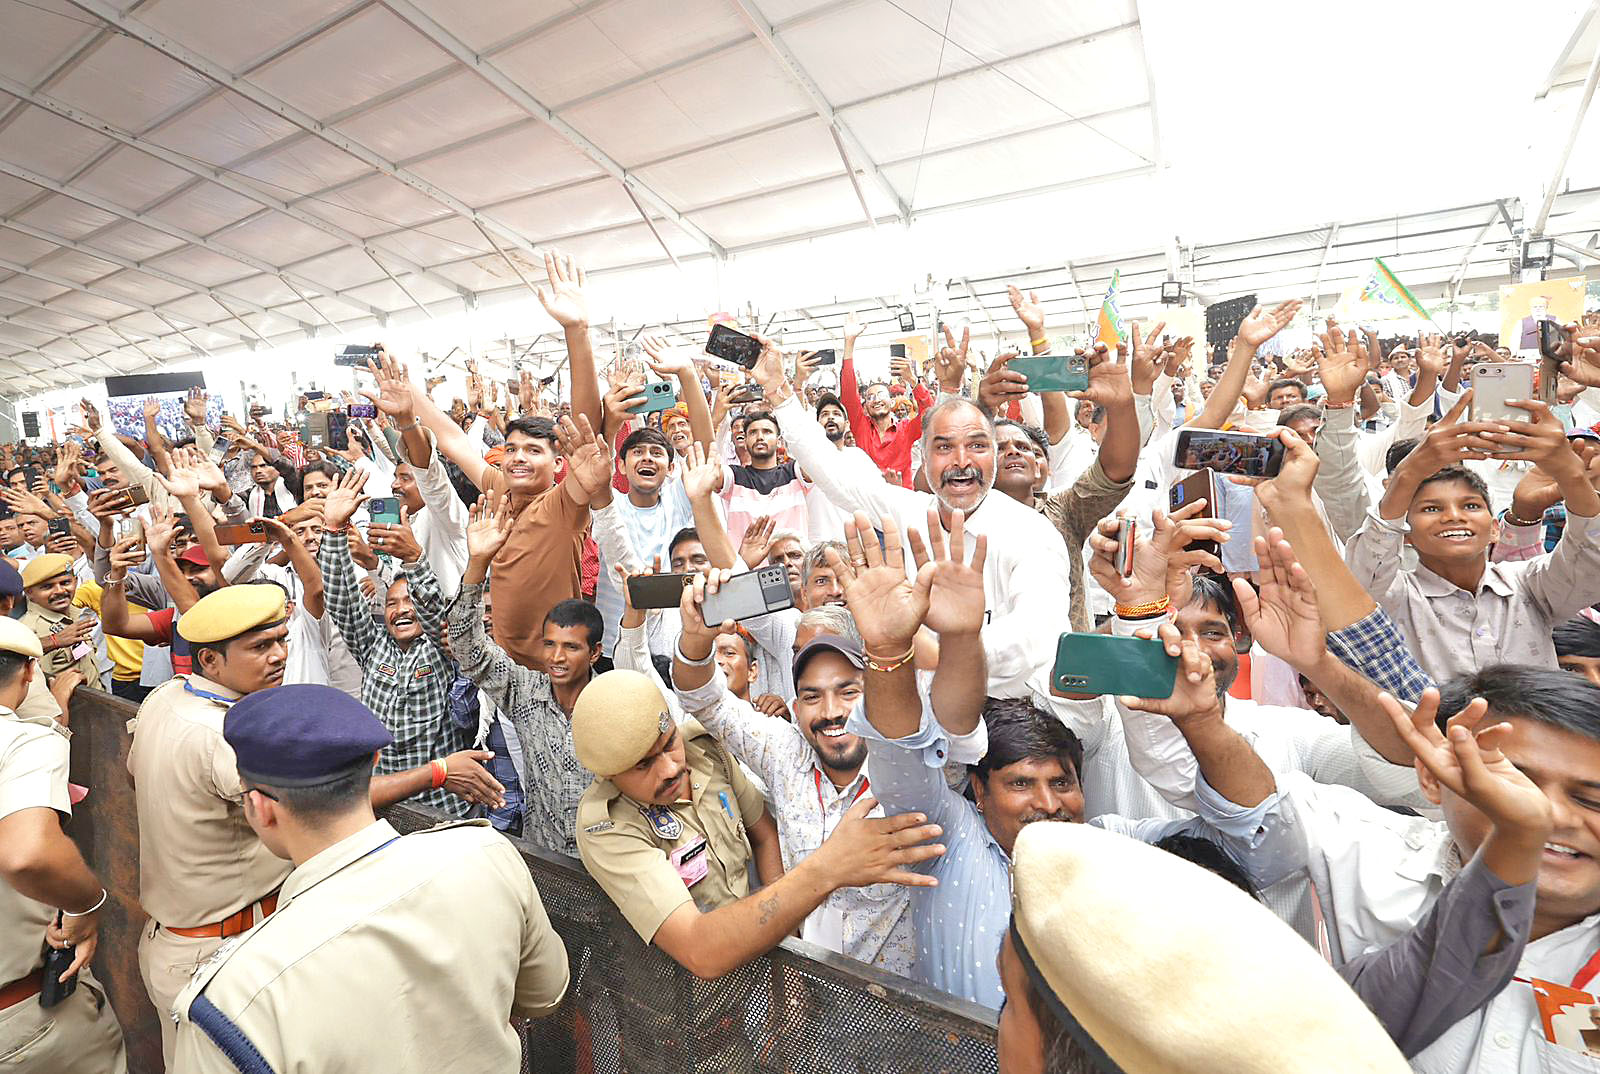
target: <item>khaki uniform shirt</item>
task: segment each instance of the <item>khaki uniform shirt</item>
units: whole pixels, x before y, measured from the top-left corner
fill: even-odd
[[[291,865],[268,850],[247,824],[242,805],[244,790],[232,749],[221,736],[226,709],[240,696],[199,675],[176,677],[150,693],[129,725],[134,734],[127,765],[134,779],[140,839],[140,903],[154,921],[173,927],[193,927],[218,922],[279,888]]]
[[[64,730],[50,718],[23,718],[0,706],[0,819],[29,808],[48,808],[69,816],[71,811],[68,789],[69,746]],[[45,930],[55,909],[21,894],[0,879],[0,986],[28,975],[42,966]]]
[[[15,713],[23,718],[42,717],[54,721],[63,714],[61,706],[50,692],[44,674],[36,672],[30,681],[27,694]]]
[[[643,806],[622,794],[609,779],[596,779],[581,797],[576,818],[579,854],[592,877],[603,888],[641,938],[648,944],[670,914],[691,898],[702,914],[732,903],[749,894],[748,869],[752,853],[745,828],[759,821],[765,810],[764,799],[714,737],[695,720],[680,725],[691,775],[691,796],[667,806]]]
[[[75,666],[83,675],[85,685],[99,689],[100,677],[93,643],[85,642],[88,652],[82,657],[74,660],[71,647],[44,652],[40,662],[46,678],[53,681],[57,675]],[[71,626],[75,621],[72,616],[56,613],[29,600],[27,604],[27,612],[18,620],[30,629],[42,640],[51,634]]]
[[[526,865],[511,844],[483,820],[451,823],[400,838],[387,821],[376,822],[297,866],[283,885],[277,911],[260,926],[223,946],[181,994],[174,1069],[200,1074],[234,1074],[235,1068],[191,1017],[191,1007],[200,993],[243,1033],[277,1073],[344,1071],[424,1072],[517,1070],[521,1044],[509,1016],[538,1017],[551,1012],[565,995],[570,980],[566,949],[551,925]]]

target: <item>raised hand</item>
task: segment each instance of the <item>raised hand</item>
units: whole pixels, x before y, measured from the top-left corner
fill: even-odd
[[[548,313],[564,328],[581,328],[587,326],[589,315],[587,300],[584,291],[586,276],[582,268],[570,257],[563,257],[547,252],[544,258],[549,288],[548,292],[542,287],[537,289],[538,298]]]
[[[992,415],[1003,415],[1008,404],[1014,400],[1019,401],[1028,394],[1028,383],[1025,375],[1010,368],[1008,364],[1010,360],[1019,356],[1016,351],[1008,351],[997,356],[978,385],[977,400],[980,407]]]
[[[153,397],[147,397],[144,402],[142,410],[144,419],[147,424],[153,422],[159,417],[161,410],[161,402]]]
[[[422,558],[421,546],[409,524],[409,510],[401,506],[401,522],[397,524],[384,524],[374,523],[368,526],[368,536],[376,550],[395,558],[402,564],[413,564]]]
[[[88,432],[95,433],[100,429],[102,419],[98,408],[90,399],[85,398],[80,401],[80,407],[83,413],[84,425]]]
[[[1511,723],[1499,722],[1486,726],[1487,702],[1477,697],[1447,722],[1445,733],[1436,725],[1440,696],[1435,688],[1425,690],[1411,713],[1388,693],[1380,694],[1380,701],[1396,730],[1415,755],[1417,764],[1436,781],[1489,818],[1497,831],[1521,844],[1518,865],[1524,870],[1521,876],[1506,875],[1510,871],[1494,861],[1488,862],[1499,877],[1510,884],[1523,883],[1537,876],[1540,852],[1554,829],[1554,812],[1546,795],[1505,757],[1499,746],[1515,731]]]
[[[537,402],[538,398],[536,386],[531,373],[527,370],[520,370],[518,374],[517,387],[517,395],[518,405],[522,413],[527,414],[536,413],[538,409]]]
[[[569,417],[562,417],[557,426],[558,444],[568,463],[567,480],[575,480],[588,497],[592,498],[610,483],[612,476],[612,453],[609,446],[602,437],[597,436],[587,416],[579,414],[576,423]]]
[[[1307,572],[1295,559],[1293,550],[1280,529],[1273,527],[1266,536],[1255,538],[1255,551],[1258,561],[1258,589],[1253,589],[1247,579],[1234,578],[1233,587],[1240,612],[1252,638],[1271,654],[1298,668],[1313,666],[1325,654],[1325,632],[1318,608],[1315,591]]]
[[[948,378],[952,379],[958,390],[968,364],[968,357],[970,346],[970,325],[964,326],[958,342],[949,323],[944,323],[941,330],[946,344],[939,349],[935,357],[935,364],[942,387]]]
[[[868,515],[858,511],[845,526],[845,545],[850,557],[848,563],[831,547],[825,554],[845,593],[846,602],[854,617],[866,650],[883,659],[893,659],[910,648],[912,640],[928,613],[933,571],[919,572],[915,583],[906,577],[900,530],[893,519],[886,516],[878,521],[884,536],[881,548]]]
[[[185,416],[191,425],[198,426],[204,425],[207,420],[207,406],[209,397],[204,388],[191,388],[184,402],[183,407]]]
[[[761,565],[766,559],[777,523],[773,516],[758,516],[749,525],[742,536],[739,551],[739,559],[751,568]]]
[[[144,526],[144,534],[152,556],[165,557],[170,555],[172,543],[176,536],[178,527],[176,517],[171,511],[151,504],[149,510],[149,520]]]
[[[694,377],[695,369],[692,352],[684,348],[674,348],[663,336],[651,335],[641,339],[641,346],[646,356],[645,364],[659,376],[666,377],[686,375]]]
[[[408,368],[387,352],[382,344],[376,344],[376,359],[369,359],[367,369],[375,379],[376,390],[361,389],[361,394],[377,406],[381,413],[388,415],[401,424],[409,424],[414,418],[414,390],[409,378]]]
[[[504,495],[497,489],[492,488],[483,494],[469,510],[469,519],[466,534],[469,557],[487,562],[493,559],[510,535],[513,522],[509,496]]]
[[[1114,360],[1104,343],[1098,343],[1085,353],[1089,382],[1087,390],[1065,393],[1075,399],[1091,401],[1100,406],[1110,407],[1132,403],[1134,390],[1131,384],[1129,365],[1119,360]],[[1116,356],[1120,359],[1125,353],[1125,347],[1119,343]]]
[[[11,508],[14,513],[32,515],[48,519],[55,517],[57,512],[52,509],[38,496],[31,492],[13,489],[7,486],[0,486],[0,498]]]
[[[1139,698],[1124,696],[1118,699],[1128,708],[1165,716],[1176,724],[1222,719],[1222,707],[1210,657],[1201,650],[1197,640],[1190,638],[1180,638],[1176,626],[1164,622],[1155,633],[1170,656],[1178,657],[1179,665],[1173,692],[1168,698]]]
[[[1196,541],[1227,542],[1232,523],[1227,519],[1206,517],[1201,510],[1209,505],[1203,498],[1187,504],[1169,515],[1159,510],[1153,512],[1153,529],[1148,539],[1141,534],[1135,539],[1132,575],[1124,578],[1114,565],[1119,518],[1108,518],[1101,521],[1089,538],[1092,554],[1089,566],[1094,577],[1120,604],[1144,604],[1157,601],[1168,595],[1173,573],[1173,560],[1178,559],[1184,569],[1194,565],[1204,565],[1218,572],[1223,569],[1219,559],[1207,552],[1186,550],[1187,545]]]
[[[1583,325],[1569,324],[1565,326],[1566,341],[1559,350],[1561,358],[1560,371],[1573,380],[1588,387],[1600,387],[1600,328],[1590,325],[1587,315]]]
[[[752,332],[752,337],[762,343],[762,349],[755,366],[751,371],[752,378],[762,386],[769,406],[774,406],[783,398],[787,383],[787,377],[784,369],[782,353],[775,341]]]
[[[865,327],[857,315],[854,309],[847,311],[846,319],[843,326],[843,335],[846,343],[853,343],[863,332]]]
[[[53,475],[56,483],[62,490],[68,490],[77,482],[81,457],[81,449],[75,440],[65,440],[58,449],[57,462]]]
[[[937,509],[929,508],[926,542],[919,531],[911,530],[908,535],[913,557],[918,569],[918,585],[927,576],[930,586],[928,608],[923,617],[923,624],[940,635],[975,634],[981,631],[987,605],[983,574],[987,551],[987,535],[980,534],[974,539],[971,563],[967,562],[963,510],[952,510],[948,542]]]
[[[1370,367],[1370,357],[1366,348],[1359,340],[1355,331],[1341,333],[1335,321],[1329,317],[1326,331],[1319,336],[1322,342],[1321,352],[1317,357],[1319,375],[1330,402],[1345,403],[1353,401]]]
[[[1043,338],[1045,317],[1043,307],[1035,291],[1030,291],[1025,294],[1015,286],[1008,284],[1007,291],[1011,306],[1030,334],[1030,341]]]
[[[684,461],[683,482],[686,495],[691,500],[708,498],[721,490],[724,475],[722,462],[710,456],[701,443],[692,441]]]
[[[324,524],[327,529],[336,530],[345,526],[358,508],[368,499],[363,490],[368,476],[360,470],[352,470],[340,475],[331,485],[323,509]]]
[[[1300,300],[1291,300],[1280,304],[1269,312],[1264,312],[1261,306],[1256,306],[1240,325],[1237,338],[1241,343],[1254,349],[1259,347],[1290,323],[1301,306]]]
[[[706,597],[717,592],[733,574],[731,570],[720,568],[711,568],[695,575],[692,581],[684,586],[679,607],[682,636],[691,642],[685,653],[692,649],[712,651],[717,634],[734,631],[736,624],[731,620],[721,623],[706,623],[703,614],[703,604]]]
[[[1166,351],[1165,343],[1162,336],[1166,326],[1163,320],[1151,327],[1147,333],[1141,337],[1140,325],[1136,322],[1130,326],[1130,340],[1131,350],[1128,372],[1134,394],[1142,396],[1151,394],[1162,358]]]
[[[815,350],[803,350],[795,356],[795,371],[792,383],[795,391],[799,393],[818,367]]]

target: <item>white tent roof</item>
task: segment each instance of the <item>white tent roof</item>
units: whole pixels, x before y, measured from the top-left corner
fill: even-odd
[[[274,347],[530,297],[524,279],[541,282],[540,253],[555,247],[625,279],[645,318],[694,320],[719,303],[799,306],[904,290],[912,279],[993,274],[1033,266],[1143,258],[1153,272],[1178,233],[1185,249],[1267,235],[1325,262],[1331,224],[1466,206],[1488,241],[1494,201],[1536,194],[1557,153],[1600,30],[1574,0],[1530,0],[1509,16],[1474,5],[1355,2],[1324,11],[1325,25],[1293,25],[1267,0],[1217,5],[1158,0],[288,0],[0,0],[0,372],[12,397],[195,356]],[[1443,263],[1473,265],[1484,249],[1468,220],[1427,250]],[[1582,137],[1567,175],[1600,183],[1600,138]],[[1557,218],[1595,230],[1600,212],[1568,196]]]

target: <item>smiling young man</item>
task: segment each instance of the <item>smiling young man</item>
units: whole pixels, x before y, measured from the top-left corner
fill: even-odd
[[[579,697],[588,685],[601,651],[601,615],[591,603],[571,599],[555,606],[547,615],[542,629],[543,673],[520,666],[486,635],[482,608],[488,567],[511,532],[510,508],[498,493],[489,492],[472,509],[467,533],[469,560],[460,591],[447,613],[450,644],[461,674],[476,684],[514,728],[523,757],[523,837],[545,848],[576,856],[575,821],[578,803],[590,779],[574,752],[570,722]]]
[[[76,619],[73,615],[73,601],[78,585],[72,558],[59,554],[47,554],[30,559],[21,571],[28,609],[19,620],[40,638],[44,652],[40,667],[49,681],[68,669],[77,668],[86,684],[99,688],[100,678],[93,637],[96,620],[92,615]]]
[[[1412,652],[1430,675],[1439,680],[1501,662],[1552,668],[1558,664],[1550,635],[1554,627],[1600,598],[1600,498],[1566,435],[1561,421],[1543,402],[1519,401],[1511,404],[1530,413],[1530,421],[1491,423],[1444,420],[1435,425],[1393,471],[1381,503],[1346,547],[1346,558],[1356,576],[1399,625]],[[1460,463],[1490,457],[1530,461],[1559,485],[1567,508],[1567,523],[1554,552],[1518,562],[1490,563],[1489,548],[1497,537],[1497,525],[1484,482]],[[1417,567],[1406,570],[1401,559],[1405,544],[1416,552]]]

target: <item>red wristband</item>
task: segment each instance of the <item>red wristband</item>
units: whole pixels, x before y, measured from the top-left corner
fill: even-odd
[[[430,762],[431,771],[431,789],[438,789],[444,786],[448,776],[448,769],[445,761],[437,759]]]

